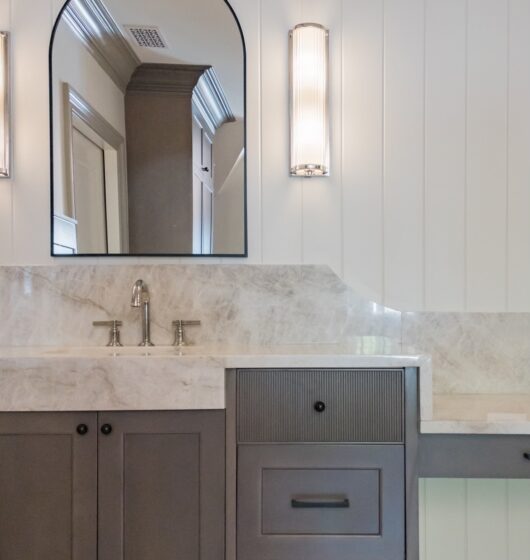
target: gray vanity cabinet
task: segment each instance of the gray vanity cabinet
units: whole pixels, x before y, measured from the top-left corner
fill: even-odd
[[[402,560],[405,556],[407,536],[405,517],[407,494],[407,417],[414,418],[414,404],[408,414],[406,404],[407,384],[414,389],[415,373],[399,369],[262,369],[264,370],[238,370],[235,383],[237,451],[237,560]],[[414,402],[414,390],[408,392]]]
[[[98,472],[100,499],[99,504],[99,560],[173,560],[180,558],[187,560],[219,560],[224,557],[225,515],[225,431],[223,411],[194,412],[181,412],[103,413],[99,414],[99,467]]]
[[[0,559],[5,560],[94,560],[97,556],[97,415],[93,413],[2,413],[0,417]]]
[[[185,411],[177,412],[53,413],[0,413],[0,560],[140,560],[153,559],[218,560],[224,557],[225,527],[225,411]]]

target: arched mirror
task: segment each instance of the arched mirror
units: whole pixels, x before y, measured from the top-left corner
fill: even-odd
[[[69,0],[63,8],[55,26],[50,49],[52,177],[52,255],[246,256],[245,41],[239,23],[227,0]]]

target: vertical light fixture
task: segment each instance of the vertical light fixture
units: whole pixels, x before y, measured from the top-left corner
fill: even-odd
[[[9,58],[9,34],[6,32],[0,32],[0,178],[10,178],[10,107]]]
[[[302,23],[290,31],[290,131],[291,151],[290,174],[296,176],[312,177],[329,175],[329,31],[321,25],[313,23]]]

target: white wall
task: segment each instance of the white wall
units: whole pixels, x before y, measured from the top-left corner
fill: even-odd
[[[420,560],[528,560],[530,547],[529,521],[530,517],[530,480],[432,479],[420,480]]]
[[[388,305],[409,310],[530,310],[530,0],[232,0],[246,34],[248,57],[249,261],[255,263],[328,263],[360,292]],[[47,46],[52,19],[61,0],[0,0],[0,24],[13,32],[15,157],[14,180],[0,183],[0,263],[48,263],[48,155]],[[306,181],[288,177],[287,30],[301,20],[317,20],[331,29],[332,91],[332,178]]]

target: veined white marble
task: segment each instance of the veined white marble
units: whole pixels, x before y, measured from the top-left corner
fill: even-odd
[[[356,336],[380,336],[392,338],[399,342],[401,338],[401,314],[366,300],[356,294],[326,266],[181,265],[135,266],[101,265],[93,266],[0,267],[0,307],[3,315],[0,324],[0,346],[103,346],[109,340],[105,328],[94,328],[91,323],[96,320],[123,319],[122,343],[133,346],[141,339],[140,312],[130,306],[132,285],[140,277],[148,284],[151,296],[152,338],[157,345],[168,345],[173,342],[172,321],[178,319],[201,320],[202,326],[187,329],[188,340],[197,344],[227,344],[262,346],[283,344],[330,343],[344,343]]]
[[[530,394],[448,394],[444,395],[434,395],[433,406],[433,415],[431,420],[421,419],[421,431],[425,433],[485,434],[530,434]]]
[[[219,409],[225,407],[225,373],[227,369],[248,368],[351,368],[420,367],[420,397],[422,418],[429,419],[432,413],[432,390],[430,362],[429,357],[410,355],[401,356],[387,339],[365,347],[364,353],[358,352],[364,341],[358,340],[353,346],[315,345],[251,348],[189,348],[180,353],[176,348],[155,348],[145,351],[123,348],[114,352],[107,348],[80,349],[66,348],[15,348],[0,349],[0,411],[137,410]]]
[[[422,369],[421,399],[422,429],[435,432],[478,433],[530,433],[525,420],[507,404],[497,415],[484,418],[460,418],[457,413],[438,418],[432,404],[432,394],[460,395],[530,393],[530,313],[399,313],[369,301],[353,292],[328,267],[318,266],[193,265],[115,266],[0,267],[0,305],[3,315],[0,325],[0,359],[0,400],[5,411],[44,406],[48,410],[150,408],[222,408],[224,404],[224,368],[249,367],[371,367],[419,365]],[[149,285],[152,301],[152,338],[158,346],[145,357],[142,349],[134,348],[140,337],[140,312],[130,307],[131,286],[139,277]],[[187,330],[188,339],[195,345],[178,357],[170,347],[173,337],[171,322],[176,319],[199,319],[203,325]],[[105,328],[93,328],[93,320],[123,319],[122,340],[128,346],[114,354],[104,346],[108,336]],[[146,389],[146,378],[153,386]]]
[[[224,377],[222,365],[212,358],[181,358],[177,365],[174,358],[162,357],[148,359],[125,357],[118,358],[106,357],[95,358],[66,356],[68,357],[25,357],[0,359],[0,411],[138,410],[195,409],[215,409],[224,408]]]
[[[440,421],[434,421],[421,421],[420,428],[421,433],[429,434],[449,434],[472,435],[530,435],[530,422],[499,422],[495,421],[489,422]]]
[[[439,394],[499,394],[530,393],[530,313],[402,313],[403,330],[402,341],[405,346],[413,346],[417,352],[432,356],[434,377],[434,393]]]

